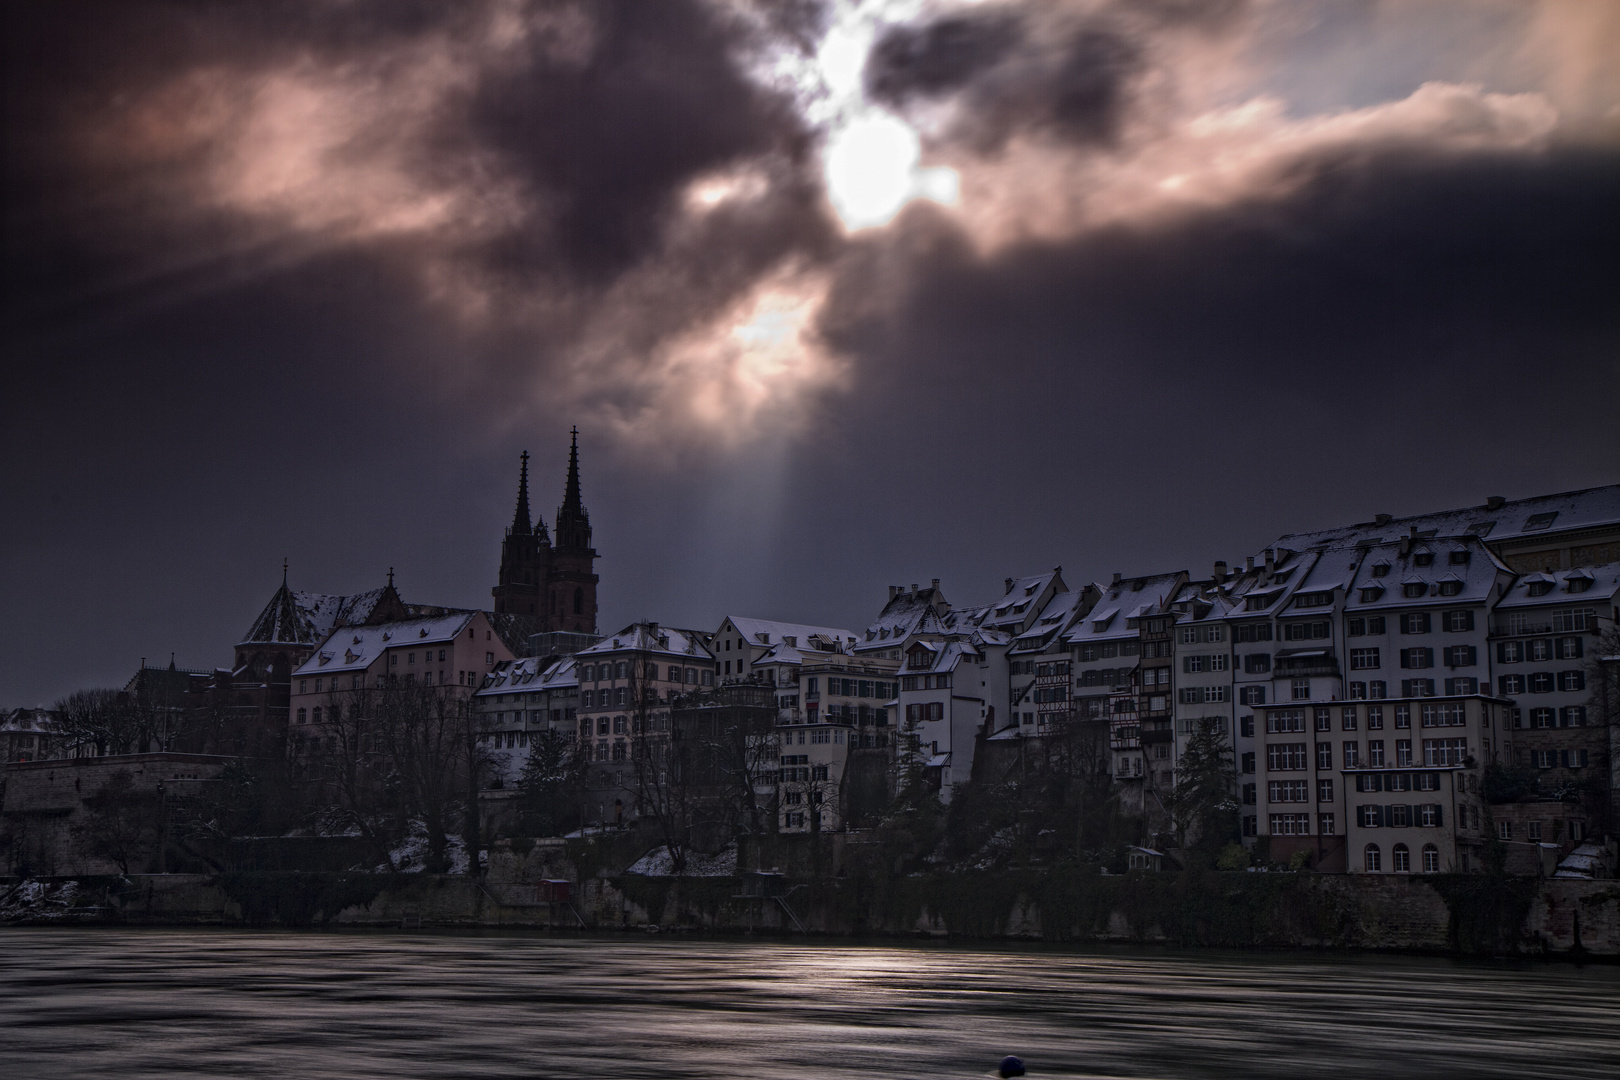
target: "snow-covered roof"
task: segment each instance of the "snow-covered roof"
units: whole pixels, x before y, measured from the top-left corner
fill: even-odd
[[[948,613],[950,609],[936,583],[932,587],[904,590],[892,589],[890,598],[876,620],[869,624],[858,647],[866,648],[896,644],[911,635],[926,615],[933,614],[937,617],[936,608]]]
[[[911,667],[908,659],[907,666],[902,669],[902,674],[933,673],[951,672],[964,660],[977,663],[983,656],[974,645],[967,641],[955,640],[940,642],[916,641],[908,650],[908,656],[913,650],[922,649],[932,654],[932,663],[927,668]]]
[[[781,643],[791,638],[796,648],[806,651],[816,650],[816,638],[830,645],[834,642],[852,646],[860,636],[848,629],[733,616],[727,616],[722,625],[728,620],[751,645],[769,646]]]
[[[666,626],[655,623],[635,623],[575,655],[582,662],[627,651],[660,653],[694,657],[712,661],[713,657],[705,644],[706,635],[698,631]]]
[[[1160,610],[1166,607],[1185,580],[1185,572],[1178,572],[1121,579],[1118,583],[1094,586],[1100,591],[1100,598],[1085,617],[1074,622],[1063,639],[1073,644],[1079,644],[1138,637],[1139,627],[1129,624],[1129,620],[1140,617],[1144,610]]]
[[[1346,609],[1353,612],[1428,605],[1449,605],[1492,602],[1496,583],[1510,573],[1482,542],[1471,537],[1413,544],[1409,552],[1403,553],[1400,544],[1383,544],[1366,551],[1347,597]],[[1433,556],[1430,565],[1417,565],[1415,557],[1425,553]],[[1467,562],[1451,562],[1452,552],[1465,553]],[[1423,589],[1419,596],[1406,596],[1408,585]],[[1390,568],[1383,576],[1375,576],[1375,569],[1384,564]],[[1442,583],[1452,586],[1443,592]]]
[[[1056,592],[1028,629],[1016,636],[1013,646],[1014,651],[1031,651],[1039,649],[1050,643],[1056,635],[1068,629],[1080,611],[1087,594],[1085,589]]]
[[[497,693],[540,692],[578,687],[577,663],[572,657],[549,660],[543,657],[528,657],[497,664],[485,685],[474,696],[479,697]]]
[[[1498,604],[1498,608],[1518,608],[1547,605],[1567,605],[1584,601],[1610,603],[1620,590],[1620,562],[1596,566],[1524,575],[1512,584]],[[1536,589],[1532,595],[1532,585],[1551,586],[1550,590]]]
[[[1060,576],[1060,570],[1055,569],[1046,573],[1014,579],[1008,579],[1004,595],[990,607],[990,611],[981,621],[981,625],[1006,630],[1016,634],[1022,631],[1038,613],[1047,599],[1047,590]]]
[[[434,618],[414,619],[368,625],[341,627],[325,640],[311,657],[294,672],[295,676],[366,670],[389,648],[401,648],[417,645],[436,645],[454,640],[476,616],[477,612],[462,612]]]
[[[1620,484],[1502,502],[1493,508],[1490,504],[1400,518],[1392,518],[1382,524],[1371,522],[1281,536],[1276,544],[1298,550],[1325,547],[1353,546],[1359,543],[1397,540],[1415,526],[1420,537],[1474,535],[1492,542],[1620,524]]]
[[[238,644],[298,644],[314,646],[331,633],[335,627],[365,622],[388,589],[385,587],[347,596],[291,590],[284,582]]]

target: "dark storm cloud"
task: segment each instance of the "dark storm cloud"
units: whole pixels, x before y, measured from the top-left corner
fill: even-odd
[[[995,153],[1017,131],[1033,131],[1079,143],[1107,143],[1117,135],[1129,106],[1133,79],[1143,71],[1141,48],[1131,36],[1100,18],[1080,21],[1033,18],[1012,8],[993,8],[986,11],[945,17],[921,26],[893,26],[876,42],[864,73],[869,94],[900,109],[917,100],[956,98],[960,111],[952,131],[982,153]]]

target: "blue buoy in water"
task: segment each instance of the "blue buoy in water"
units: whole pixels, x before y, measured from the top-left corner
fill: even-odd
[[[1025,1075],[1025,1067],[1023,1061],[1017,1056],[1010,1055],[1003,1058],[999,1067],[999,1075],[1004,1078],[1013,1077],[1021,1077]]]

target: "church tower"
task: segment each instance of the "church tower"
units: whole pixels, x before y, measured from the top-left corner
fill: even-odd
[[[547,580],[547,629],[592,634],[597,633],[597,605],[596,588],[599,578],[593,571],[596,552],[592,547],[592,535],[588,515],[581,502],[576,426],[573,430],[564,500],[557,513],[555,526],[556,546],[550,552],[550,570]]]
[[[495,613],[542,616],[546,584],[551,572],[551,545],[543,522],[531,522],[528,495],[527,463],[529,456],[526,450],[521,456],[519,488],[514,519],[503,540],[498,583],[492,590]]]

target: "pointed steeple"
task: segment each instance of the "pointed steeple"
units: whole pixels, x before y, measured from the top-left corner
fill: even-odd
[[[590,528],[588,515],[581,501],[578,455],[578,430],[576,426],[572,431],[571,445],[564,500],[557,513],[555,537],[558,548],[579,551],[590,550]]]
[[[521,454],[520,481],[517,502],[511,533],[515,535],[529,535],[532,531],[531,516],[529,507],[528,492],[527,463],[530,456],[526,450]]]
[[[565,513],[582,514],[578,465],[578,430],[576,425],[571,431],[571,446],[565,493],[565,499],[562,509]]]

